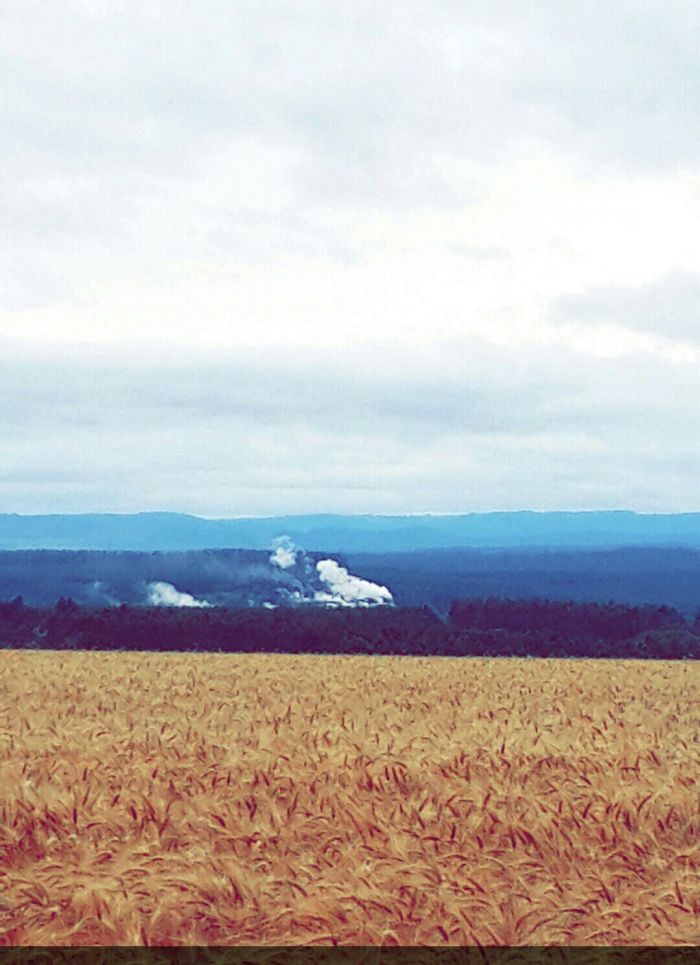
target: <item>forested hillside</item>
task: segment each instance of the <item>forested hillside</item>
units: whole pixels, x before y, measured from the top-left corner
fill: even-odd
[[[425,550],[407,553],[376,554],[352,553],[346,555],[348,565],[368,578],[390,586],[397,605],[410,606],[427,604],[446,614],[452,600],[458,597],[551,598],[564,601],[573,600],[606,603],[612,600],[630,605],[665,604],[676,608],[692,619],[700,606],[700,551],[654,547],[628,547],[613,550],[552,550],[548,551],[516,550],[490,551],[461,549]]]
[[[693,618],[700,605],[700,551],[686,549],[628,548],[602,551],[542,551],[429,550],[406,553],[336,554],[334,558],[358,575],[390,589],[397,606],[430,606],[444,616],[454,598],[547,598],[585,602],[670,605],[681,611],[685,617]],[[283,570],[270,564],[270,550],[219,550],[176,552],[122,552],[41,550],[0,552],[0,600],[22,596],[30,605],[51,607],[62,597],[70,597],[84,607],[147,603],[149,582],[166,581],[179,590],[221,606],[237,607],[268,602],[295,605],[288,592],[320,585],[313,571],[316,561],[324,555],[320,551],[301,554],[295,567]]]

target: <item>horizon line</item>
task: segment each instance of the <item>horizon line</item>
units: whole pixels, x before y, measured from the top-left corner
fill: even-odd
[[[212,516],[175,509],[118,511],[112,510],[82,511],[75,510],[27,513],[0,510],[0,517],[36,518],[41,517],[69,517],[102,516],[106,517],[177,516],[205,521],[270,520],[295,517],[321,518],[325,517],[358,518],[438,518],[504,515],[594,515],[675,516],[700,515],[700,509],[690,510],[639,510],[627,508],[587,509],[522,509],[509,509],[448,511],[364,512],[344,512],[334,511],[266,513],[256,514],[236,514],[228,516],[216,515]]]

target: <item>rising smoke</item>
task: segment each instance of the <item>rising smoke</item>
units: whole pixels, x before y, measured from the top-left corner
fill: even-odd
[[[297,556],[297,552],[293,542],[288,536],[280,536],[273,540],[272,545],[273,551],[270,557],[270,564],[284,570],[292,567],[296,564]]]
[[[366,607],[382,605],[393,605],[393,597],[388,588],[353,575],[335,560],[329,558],[320,560],[314,565],[304,551],[297,548],[289,536],[280,536],[273,541],[270,562],[272,566],[284,571],[294,569],[300,574],[293,589],[280,588],[279,593],[293,604],[312,604],[337,607]]]
[[[280,536],[273,541],[268,554],[260,551],[231,550],[164,553],[125,553],[76,555],[75,559],[63,563],[62,583],[57,577],[52,559],[46,563],[54,585],[61,587],[57,593],[77,600],[81,605],[107,607],[122,604],[177,608],[250,607],[268,608],[309,606],[330,607],[373,607],[393,604],[393,596],[388,588],[350,573],[342,561],[299,549],[289,536]]]
[[[318,562],[316,566],[320,579],[328,589],[315,592],[314,598],[317,602],[349,606],[371,606],[394,603],[391,592],[385,587],[359,577],[350,574],[347,569],[332,559],[325,559]]]
[[[166,582],[158,581],[149,584],[147,588],[148,592],[148,601],[150,605],[172,607],[211,608],[212,604],[205,600],[200,600],[185,592],[178,591],[174,585]]]

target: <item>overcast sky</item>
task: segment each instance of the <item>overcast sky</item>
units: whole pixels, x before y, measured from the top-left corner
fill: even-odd
[[[294,512],[451,512],[504,509],[700,510],[700,4],[693,0],[220,0],[5,0],[0,8],[0,160],[3,226],[0,263],[0,512],[183,510],[210,516]]]

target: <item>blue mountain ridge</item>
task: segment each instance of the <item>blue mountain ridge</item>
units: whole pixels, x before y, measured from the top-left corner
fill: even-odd
[[[211,519],[186,514],[166,512],[30,515],[0,514],[0,549],[31,549],[35,548],[164,551],[226,548],[267,549],[274,538],[284,534],[305,548],[336,552],[400,552],[440,548],[507,549],[555,549],[568,548],[595,549],[654,546],[700,548],[700,513],[644,514],[619,509],[615,511],[562,512],[517,511],[444,515],[357,515],[319,514]]]

